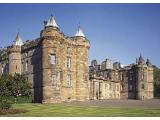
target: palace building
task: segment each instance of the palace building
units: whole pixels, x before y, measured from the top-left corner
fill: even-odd
[[[90,99],[141,99],[139,100],[148,99],[152,99],[153,97],[153,68],[148,58],[146,62],[145,61],[141,55],[139,58],[140,59],[137,59],[135,64],[133,64],[126,66],[121,67],[120,63],[116,62],[112,64],[112,68],[110,65],[111,63],[109,62],[107,58],[101,65],[96,62],[98,61],[94,60],[92,62],[90,68]]]
[[[145,63],[145,62],[141,55],[139,59],[135,64],[123,67],[117,62],[112,64],[111,60],[107,59],[99,65],[96,60],[92,60],[91,66],[89,66],[88,61],[88,53],[90,46],[90,42],[85,36],[79,25],[78,29],[75,35],[70,37],[64,35],[60,30],[53,16],[51,16],[48,21],[44,21],[44,26],[40,33],[39,37],[33,40],[28,40],[24,43],[22,40],[19,33],[18,33],[14,42],[12,45],[7,47],[8,51],[8,59],[9,57],[7,64],[0,60],[0,75],[4,73],[14,74],[16,73],[23,74],[26,78],[26,79],[32,83],[33,93],[33,98],[34,102],[47,103],[54,103],[58,102],[76,100],[80,101],[84,101],[94,99],[153,99],[153,69],[151,64],[149,60]]]

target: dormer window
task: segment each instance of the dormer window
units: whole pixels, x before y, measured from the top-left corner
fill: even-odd
[[[50,64],[56,64],[56,55],[54,54],[50,54]]]

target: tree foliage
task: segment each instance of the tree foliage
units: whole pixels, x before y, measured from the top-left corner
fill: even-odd
[[[11,88],[12,94],[14,97],[23,96],[30,96],[31,94],[31,86],[29,82],[27,81],[23,75],[15,74],[12,80],[12,84],[13,83]]]
[[[6,48],[0,48],[0,61],[4,62],[5,63],[9,62],[8,61],[8,49]]]
[[[154,66],[153,65],[154,71],[153,70],[154,78],[154,96],[156,97],[160,97],[160,69],[158,67]]]
[[[32,95],[31,90],[31,84],[25,79],[24,75],[16,74],[13,76],[7,74],[3,74],[0,78],[0,97],[1,105],[5,105],[12,101],[13,102],[15,102],[15,99],[18,97],[30,97]]]

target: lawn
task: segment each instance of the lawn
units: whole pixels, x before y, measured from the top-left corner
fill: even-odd
[[[55,104],[35,104],[28,103],[24,104],[15,104],[14,103],[13,108],[18,109],[24,109],[28,111],[26,113],[22,113],[13,115],[5,115],[8,116],[28,116],[33,117],[46,116],[50,117],[54,116],[59,117],[73,117],[71,116],[80,117],[87,117],[91,116],[94,117],[98,116],[100,117],[104,116],[106,117],[113,116],[111,117],[118,116],[138,116],[138,117],[142,116],[147,117],[145,116],[150,116],[154,117],[156,116],[160,116],[160,108],[158,109],[134,108],[116,108],[100,107],[96,107],[78,106],[73,105]]]

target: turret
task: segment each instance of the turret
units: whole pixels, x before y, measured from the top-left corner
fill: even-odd
[[[95,66],[94,67],[98,64],[97,61],[98,60],[92,60],[91,62],[91,66]]]
[[[152,67],[152,65],[149,59],[147,59],[146,63],[148,67]]]
[[[76,91],[76,99],[80,100],[84,100],[89,99],[89,70],[88,65],[89,67],[88,60],[88,53],[90,46],[89,39],[88,41],[84,34],[80,26],[78,26],[78,28],[74,37],[75,42],[77,47],[76,46],[77,56],[76,55],[77,60],[76,67],[77,65],[76,71],[82,70],[81,71],[83,72],[77,72]]]
[[[137,87],[137,99],[152,99],[153,97],[153,69],[151,64],[148,58],[145,64],[145,61],[141,55],[140,56],[138,61],[137,70],[137,79],[136,83]]]
[[[59,36],[63,36],[63,34],[60,30],[59,27],[56,22],[55,18],[51,15],[49,19],[47,20],[49,21],[44,21],[44,29],[41,31],[40,36],[41,37],[46,37],[57,36],[61,35]]]
[[[87,47],[89,49],[90,48],[90,44],[89,41],[85,36],[82,29],[81,29],[80,25],[79,25],[75,35],[74,36],[74,40],[76,40],[76,42],[79,46],[80,45]]]
[[[52,14],[51,16],[47,22],[46,23],[45,27],[53,27],[56,28],[54,29],[59,28]]]
[[[17,73],[21,74],[22,72],[21,57],[21,47],[23,44],[22,40],[19,34],[20,33],[18,33],[15,40],[13,45],[8,48],[9,50],[9,74],[13,74],[12,75],[16,73]]]
[[[138,61],[139,66],[141,64],[145,64],[145,60],[143,58],[141,54]]]

